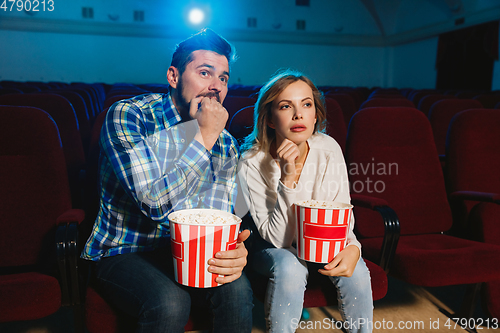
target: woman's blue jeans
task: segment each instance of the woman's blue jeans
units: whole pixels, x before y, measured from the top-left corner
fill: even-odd
[[[252,268],[259,273],[269,278],[264,307],[265,309],[267,331],[272,333],[279,332],[295,332],[301,316],[308,275],[308,269],[306,263],[288,250],[269,247],[253,253]],[[344,322],[343,326],[349,333],[358,332],[363,333],[372,331],[373,322],[373,305],[370,274],[363,259],[359,259],[352,277],[329,277],[330,281],[336,286],[339,309]],[[324,282],[328,282],[326,276]]]
[[[184,327],[188,320],[192,303],[207,305],[207,310],[212,312],[212,332],[239,332],[250,333],[252,329],[252,290],[248,280],[244,274],[234,282],[217,287],[204,289],[187,287],[177,283],[174,279],[172,257],[169,249],[163,248],[150,252],[129,253],[101,259],[95,266],[95,277],[100,293],[106,300],[125,313],[138,319],[137,332],[173,332],[177,333],[184,332]]]

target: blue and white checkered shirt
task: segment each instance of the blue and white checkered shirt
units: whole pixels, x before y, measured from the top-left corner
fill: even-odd
[[[103,256],[110,256],[126,253],[151,250],[164,245],[166,237],[169,233],[169,223],[167,217],[171,211],[192,208],[213,208],[233,212],[237,189],[235,179],[239,153],[236,141],[225,129],[220,135],[212,150],[208,151],[203,145],[193,139],[197,129],[197,121],[181,122],[181,116],[172,101],[170,94],[155,93],[142,95],[115,103],[109,110],[101,132],[100,141],[101,153],[99,162],[100,186],[100,208],[91,234],[82,253],[82,259],[98,260]]]

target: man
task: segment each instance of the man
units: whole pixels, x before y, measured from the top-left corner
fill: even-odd
[[[101,294],[112,304],[128,314],[138,318],[137,332],[182,332],[188,318],[192,302],[206,302],[212,313],[214,332],[251,332],[252,293],[249,282],[242,271],[246,263],[247,252],[243,242],[250,234],[247,230],[240,234],[236,249],[218,252],[209,262],[209,272],[224,275],[215,280],[223,285],[213,288],[199,289],[182,286],[174,281],[171,249],[168,243],[169,231],[168,214],[175,210],[194,208],[213,208],[233,212],[236,193],[235,177],[239,154],[236,141],[224,128],[229,116],[222,103],[228,91],[229,65],[234,59],[234,50],[226,40],[207,28],[177,45],[167,75],[170,91],[165,94],[146,94],[115,103],[108,112],[101,134],[100,179],[101,195],[100,208],[93,229],[82,254],[82,258],[94,261],[94,277]]]

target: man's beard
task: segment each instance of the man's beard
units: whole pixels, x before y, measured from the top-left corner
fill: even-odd
[[[182,80],[179,80],[178,87],[178,102],[181,109],[188,113],[190,109],[190,102],[185,99],[183,94],[184,90],[184,85]],[[215,97],[218,102],[221,103],[220,94],[219,92],[210,91],[208,92],[199,94],[195,97],[206,97],[211,98]]]

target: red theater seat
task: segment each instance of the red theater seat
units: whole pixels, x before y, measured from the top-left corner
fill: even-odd
[[[389,267],[389,274],[399,279],[415,285],[431,287],[464,284],[476,284],[500,279],[500,247],[492,245],[451,236],[446,233],[452,225],[452,216],[446,192],[444,179],[429,122],[420,110],[408,108],[370,108],[358,111],[351,121],[346,147],[347,157],[354,194],[368,195],[386,201],[397,215],[400,226],[400,234],[393,260]],[[355,211],[357,232],[363,247],[363,256],[376,262],[381,255],[384,238],[384,221],[370,210],[358,206]],[[370,165],[375,164],[374,172],[353,172],[353,167]],[[467,304],[472,309],[475,304]]]
[[[500,101],[500,95],[493,94],[489,93],[491,94],[481,94],[473,97],[473,99],[478,101],[482,104],[484,108],[494,108]]]
[[[79,224],[84,218],[83,211],[72,209],[70,193],[63,150],[56,124],[49,114],[38,108],[15,106],[0,106],[0,140],[10,143],[0,145],[0,164],[2,168],[0,175],[0,186],[2,190],[0,200],[0,211],[2,215],[0,222],[0,322],[32,320],[42,318],[54,313],[63,305],[72,305],[70,293],[71,285],[66,274],[66,246],[68,225]]]
[[[330,92],[329,93],[325,95],[325,97],[334,99],[339,105],[340,106],[343,113],[344,121],[346,128],[348,128],[349,124],[349,122],[353,114],[358,111],[355,104],[354,99],[348,94],[346,93]]]
[[[227,95],[223,103],[223,105],[226,109],[228,112],[229,116],[228,120],[226,124],[226,128],[228,131],[230,123],[230,122],[235,113],[245,107],[254,106],[256,102],[256,99],[252,97],[240,96],[235,96]]]
[[[456,225],[456,231],[459,235],[499,246],[500,228],[500,178],[498,174],[500,169],[500,110],[494,109],[471,109],[459,113],[452,119],[449,129],[447,145],[447,181]],[[485,283],[483,290],[483,303],[492,317],[500,318],[500,280]]]
[[[431,95],[424,96],[420,101],[418,105],[418,109],[428,116],[429,112],[430,109],[435,102],[445,99],[456,99],[456,97],[452,95],[434,94],[429,94]]]
[[[449,124],[454,115],[464,110],[474,108],[483,108],[479,101],[468,99],[445,99],[435,102],[430,108],[428,116],[433,133],[434,139],[438,154],[444,158],[445,154],[446,136]]]
[[[237,139],[240,144],[241,144],[246,136],[251,133],[253,129],[254,113],[254,106],[249,106],[242,109],[235,113],[230,122],[229,129],[228,131]]]
[[[81,175],[85,167],[86,160],[77,117],[71,103],[65,98],[59,95],[46,93],[38,93],[34,94],[8,95],[0,96],[0,104],[23,106],[30,106],[42,109],[51,115],[57,125],[61,139],[66,162],[72,197],[75,207],[81,207],[82,202],[81,191]]]
[[[469,229],[474,228],[473,235],[476,235],[477,240],[492,244],[499,246],[498,240],[500,236],[500,200],[496,200],[496,202],[482,202],[474,206],[470,212],[468,220]],[[500,318],[500,280],[484,283],[481,292],[483,307],[491,318]]]
[[[474,205],[482,201],[494,201],[494,197],[500,195],[500,179],[498,175],[500,168],[500,135],[498,130],[500,126],[500,110],[494,109],[470,109],[458,113],[452,119],[449,128],[446,150],[447,154],[447,160],[446,177],[448,189],[452,200],[458,232],[461,236],[471,235],[472,230],[466,225],[467,215]]]
[[[399,98],[390,98],[380,97],[376,96],[378,97],[374,97],[367,100],[361,104],[360,109],[371,107],[378,107],[382,106],[389,107],[395,106],[410,107],[415,107],[413,103],[409,100],[405,98],[402,96]]]
[[[70,85],[62,89],[64,91],[72,91],[70,92],[78,93],[84,101],[87,109],[87,113],[91,124],[93,124],[94,120],[97,115],[99,110],[97,109],[96,108],[96,103],[93,99],[93,97],[89,91],[80,87],[74,85]]]
[[[90,140],[91,130],[92,126],[91,125],[90,120],[85,102],[81,96],[81,95],[75,92],[67,90],[51,90],[44,93],[50,93],[60,95],[66,98],[70,102],[74,109],[77,117],[79,128],[80,133],[82,140],[83,148],[86,154],[88,153],[88,147]]]
[[[416,90],[411,93],[410,94],[409,99],[413,102],[416,107],[418,107],[421,99],[425,97],[430,95],[439,94],[439,92],[435,90],[431,89],[424,89],[422,90]]]
[[[347,127],[346,127],[342,110],[340,106],[335,99],[327,97],[325,97],[326,117],[327,122],[326,133],[330,136],[335,139],[340,146],[343,152],[345,151],[345,144],[347,133]]]

